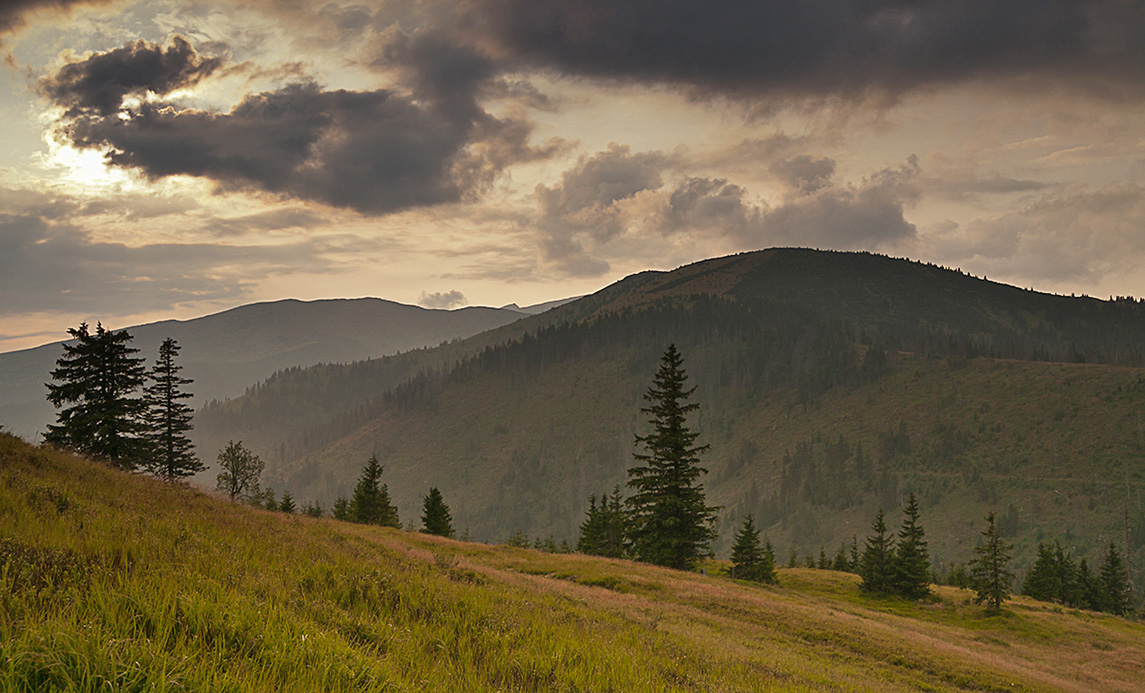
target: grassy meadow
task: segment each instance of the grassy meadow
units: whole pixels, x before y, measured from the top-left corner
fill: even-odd
[[[989,617],[957,588],[936,588],[936,599],[919,604],[860,595],[855,576],[828,571],[781,569],[779,586],[763,587],[718,577],[722,564],[712,561],[703,573],[683,573],[629,562],[454,541],[387,529],[263,512],[229,503],[194,490],[112,470],[0,434],[0,690],[395,691],[659,691],[1136,690],[1145,672],[1145,624],[1018,599],[1001,616]]]

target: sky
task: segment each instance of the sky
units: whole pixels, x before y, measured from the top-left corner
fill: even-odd
[[[704,258],[777,246],[865,250],[935,263],[1026,288],[1103,297],[1145,294],[1145,4],[1136,0],[748,0],[403,0],[363,3],[316,0],[2,0],[0,9],[0,352],[56,341],[82,320],[118,327],[169,318],[192,318],[254,301],[373,296],[434,308],[535,303],[588,293],[644,269],[669,269]]]

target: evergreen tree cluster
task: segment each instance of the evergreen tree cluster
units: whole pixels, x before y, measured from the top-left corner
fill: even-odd
[[[129,471],[141,468],[167,481],[174,481],[205,470],[205,466],[193,452],[193,446],[187,436],[192,427],[192,409],[182,401],[193,396],[181,389],[193,381],[179,375],[181,367],[174,362],[180,348],[173,339],[167,338],[161,345],[156,363],[149,372],[145,367],[143,358],[135,356],[139,350],[130,346],[132,336],[126,331],[109,331],[99,322],[93,334],[86,322],[68,330],[75,343],[64,343],[63,353],[51,375],[47,398],[58,410],[56,424],[50,424],[43,438],[47,443],[84,454]]]
[[[896,595],[911,599],[920,599],[930,595],[930,563],[924,529],[919,523],[920,512],[917,497],[912,493],[903,509],[903,519],[901,528],[896,538],[888,533],[883,510],[879,511],[872,525],[872,533],[866,538],[866,546],[859,560],[859,573],[862,578],[861,589],[865,592]]]
[[[599,505],[595,496],[590,496],[585,518],[580,527],[576,550],[581,553],[616,558],[626,556],[626,534],[627,518],[620,487],[616,486],[612,494],[601,494]]]
[[[1039,544],[1037,557],[1022,583],[1022,594],[1039,600],[1059,603],[1068,606],[1125,615],[1132,612],[1133,602],[1132,588],[1124,561],[1116,545],[1111,542],[1107,547],[1100,569],[1095,573],[1084,558],[1078,562],[1056,542]]]
[[[339,497],[333,507],[333,515],[335,519],[364,524],[371,524],[391,527],[400,529],[401,525],[397,509],[391,501],[387,485],[380,482],[383,468],[375,454],[371,456],[363,468],[352,497],[349,501],[343,497]]]

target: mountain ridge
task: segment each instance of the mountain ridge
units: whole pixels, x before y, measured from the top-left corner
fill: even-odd
[[[196,403],[242,395],[246,388],[284,368],[368,359],[457,339],[518,320],[526,314],[495,308],[469,307],[448,311],[414,306],[378,298],[304,300],[292,299],[254,303],[187,320],[165,320],[128,327],[140,355],[150,364],[161,340],[173,337],[182,348],[179,360],[185,375],[197,381],[190,389]],[[44,398],[44,384],[62,351],[65,340],[33,348],[0,354],[0,419],[10,431],[32,438],[54,419],[54,411]]]

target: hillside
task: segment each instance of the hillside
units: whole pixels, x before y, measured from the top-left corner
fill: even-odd
[[[1145,565],[1145,512],[1141,506],[1143,430],[1145,417],[1144,308],[1138,301],[1061,297],[1005,286],[937,267],[866,254],[779,249],[706,261],[671,272],[644,272],[556,310],[444,347],[359,364],[282,374],[237,400],[206,409],[197,416],[199,449],[213,452],[229,439],[243,439],[267,461],[266,481],[275,489],[328,505],[350,490],[368,455],[378,453],[403,518],[411,519],[429,485],[440,487],[473,537],[493,542],[521,529],[532,536],[574,539],[588,497],[624,483],[635,433],[643,433],[642,398],[664,347],[674,341],[682,350],[701,409],[692,422],[708,445],[706,489],[723,511],[718,552],[726,552],[735,524],[752,511],[783,555],[830,552],[864,534],[880,506],[893,518],[904,494],[917,492],[938,568],[969,559],[976,525],[987,512],[997,511],[1017,549],[1017,567],[1026,567],[1039,541],[1056,538],[1077,555],[1095,560],[1104,542],[1129,544],[1134,565]]]
[[[420,348],[466,337],[521,319],[526,313],[511,310],[473,307],[454,310],[433,310],[372,298],[308,301],[290,300],[253,304],[190,320],[171,320],[126,328],[148,364],[153,362],[160,343],[169,336],[181,345],[180,361],[185,376],[196,380],[191,390],[195,405],[240,396],[246,388],[282,369],[328,363],[346,363]],[[61,342],[25,350],[0,354],[0,421],[7,429],[30,438],[44,431],[47,423],[54,421],[55,411],[45,398],[45,383],[62,352]]]
[[[67,455],[30,447],[11,435],[0,434],[0,686],[4,690],[237,690],[695,691],[820,690],[1130,691],[1138,686],[1145,661],[1145,625],[1017,598],[1002,616],[988,617],[959,589],[938,587],[935,601],[915,604],[860,595],[853,576],[829,571],[781,570],[777,588],[735,582],[713,574],[682,573],[628,562],[458,542],[392,530],[274,514],[233,505],[196,491],[114,471]]]

